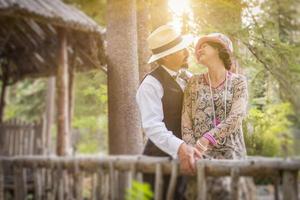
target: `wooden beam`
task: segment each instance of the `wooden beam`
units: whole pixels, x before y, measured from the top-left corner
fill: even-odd
[[[68,62],[67,47],[67,33],[65,29],[59,29],[58,32],[59,32],[58,36],[59,41],[58,58],[58,65],[56,78],[57,96],[57,146],[56,151],[57,155],[62,156],[67,155],[67,150],[69,147],[69,134],[70,136],[69,130],[70,126],[69,115],[69,70]]]

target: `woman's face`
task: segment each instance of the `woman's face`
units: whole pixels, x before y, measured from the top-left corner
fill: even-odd
[[[212,61],[211,60],[218,58],[218,50],[215,48],[211,46],[207,43],[203,43],[197,51],[197,55],[198,61],[199,63],[207,66],[208,63]]]

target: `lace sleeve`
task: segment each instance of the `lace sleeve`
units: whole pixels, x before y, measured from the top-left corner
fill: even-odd
[[[186,87],[184,94],[183,106],[182,111],[182,138],[187,144],[191,144],[194,137],[193,136],[193,130],[192,111],[192,103],[193,83],[193,79],[191,78]]]

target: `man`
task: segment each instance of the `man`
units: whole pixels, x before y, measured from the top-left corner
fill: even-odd
[[[186,144],[181,138],[181,117],[183,96],[183,92],[186,82],[178,76],[181,68],[187,64],[189,54],[186,48],[192,43],[192,37],[181,36],[171,25],[163,25],[151,33],[147,40],[149,46],[153,54],[148,63],[157,62],[159,66],[144,78],[137,92],[136,98],[140,110],[142,121],[142,126],[145,133],[148,138],[143,154],[150,156],[170,156],[173,158],[179,158],[181,170],[192,174],[195,170],[195,160],[201,157],[200,152],[196,149]],[[154,180],[154,176],[145,175],[144,180],[150,183],[153,191]],[[166,177],[164,186],[168,186],[168,177]],[[179,200],[179,194],[178,187],[175,196]],[[168,188],[164,187],[164,198]]]

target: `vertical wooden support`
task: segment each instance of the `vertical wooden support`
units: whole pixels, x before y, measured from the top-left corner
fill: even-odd
[[[280,179],[280,175],[278,172],[275,178],[274,176],[273,182],[274,188],[274,200],[279,200],[279,193]]]
[[[37,199],[42,199],[42,194],[41,181],[41,177],[40,168],[39,170],[35,164],[33,168],[34,182],[34,195],[35,193],[34,198]]]
[[[51,151],[53,147],[52,146],[51,128],[52,128],[54,118],[55,106],[55,84],[56,80],[55,77],[50,77],[48,78],[46,99],[45,119],[45,138],[46,154],[48,155],[52,153]]]
[[[237,168],[232,168],[231,171],[231,199],[234,200],[238,200],[239,198],[239,169]]]
[[[297,200],[298,198],[298,180],[297,182],[298,175],[298,171],[284,171],[283,174],[283,200]]]
[[[0,200],[4,200],[4,173],[2,161],[0,161]]]
[[[59,45],[58,64],[58,68],[56,81],[57,85],[57,151],[56,149],[57,155],[62,156],[67,155],[67,151],[69,147],[69,127],[70,129],[69,122],[69,69],[68,64],[67,41],[67,35],[66,30],[61,28],[62,29],[58,29]]]
[[[109,174],[110,186],[109,184],[110,188],[110,192],[109,195],[110,199],[114,200],[115,198],[115,178],[114,167],[113,162],[110,162],[109,165]]]
[[[163,198],[163,183],[164,185],[163,181],[163,178],[162,165],[159,163],[156,164],[155,181],[155,200],[162,200]]]
[[[150,72],[151,70],[151,65],[147,63],[150,55],[152,54],[147,46],[147,37],[149,36],[150,30],[150,23],[149,13],[150,9],[149,2],[146,0],[140,0],[138,1],[137,2],[137,23],[138,43],[138,54],[139,74],[139,78],[140,82],[142,81],[146,74]]]
[[[14,192],[15,200],[22,200],[25,196],[24,184],[24,180],[22,180],[22,171],[21,167],[17,166],[15,166],[13,167],[14,171],[13,169],[14,181]]]
[[[174,195],[177,181],[178,173],[178,164],[174,159],[172,162],[172,166],[171,177],[168,189],[167,196],[167,200],[172,200],[174,199]]]
[[[206,179],[205,168],[205,164],[203,163],[197,163],[197,190],[198,188],[197,194],[198,192],[197,197],[197,199],[200,200],[206,200],[206,194],[207,190],[206,185]]]
[[[107,46],[108,78],[108,93],[109,137],[109,154],[137,154],[141,153],[143,147],[141,126],[138,108],[135,99],[136,93],[139,83],[139,75],[137,45],[136,1],[128,0],[117,1],[113,0],[107,0],[107,7]]]
[[[7,73],[4,73],[3,75],[1,87],[0,105],[0,123],[4,122],[3,121],[4,113],[5,104],[5,100],[7,85],[8,76]]]

